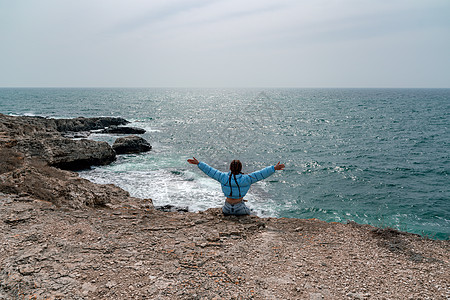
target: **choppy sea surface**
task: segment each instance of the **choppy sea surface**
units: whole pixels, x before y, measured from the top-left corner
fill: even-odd
[[[148,132],[143,135],[153,146],[152,152],[135,155],[120,155],[114,164],[80,172],[81,176],[97,183],[113,183],[130,192],[133,196],[153,199],[155,205],[171,205],[188,207],[192,212],[221,206],[224,200],[219,184],[206,176],[195,166],[187,164],[186,160],[193,156],[225,172],[231,160],[240,159],[244,164],[243,172],[248,173],[280,161],[286,163],[286,169],[275,174],[266,180],[253,185],[247,197],[249,207],[258,215],[265,217],[315,218],[327,221],[345,222],[349,220],[383,227],[387,226],[440,239],[449,239],[450,232],[450,89],[187,89],[53,88],[1,88],[0,93],[0,113],[14,115],[35,115],[58,118],[71,117],[121,116],[132,122],[129,126],[145,128]],[[90,138],[113,143],[117,135],[92,134]]]

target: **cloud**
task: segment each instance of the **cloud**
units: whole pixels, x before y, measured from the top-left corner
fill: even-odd
[[[52,85],[199,86],[262,86],[379,86],[391,84],[395,86],[442,85],[444,77],[449,77],[447,53],[450,47],[450,22],[448,16],[450,2],[443,0],[417,1],[413,0],[365,1],[356,0],[338,1],[326,0],[304,1],[283,0],[279,1],[194,0],[70,1],[43,0],[0,2],[0,35],[2,39],[0,58],[4,71],[0,78],[0,86],[14,85],[43,84]],[[419,73],[423,69],[436,74],[428,78]]]

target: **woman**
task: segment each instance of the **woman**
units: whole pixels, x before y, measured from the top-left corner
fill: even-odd
[[[221,183],[223,192],[226,196],[226,200],[222,210],[225,215],[246,215],[250,214],[250,210],[245,204],[243,198],[246,194],[253,183],[265,179],[271,175],[277,170],[283,170],[285,166],[279,162],[274,166],[270,166],[250,174],[244,174],[241,172],[242,168],[242,163],[238,160],[233,160],[230,165],[230,171],[226,173],[213,168],[203,162],[199,162],[195,157],[192,159],[188,159],[188,163],[197,165],[205,174]]]

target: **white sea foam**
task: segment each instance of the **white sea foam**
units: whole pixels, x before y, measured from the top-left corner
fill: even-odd
[[[191,173],[187,180],[180,175],[174,174],[169,170],[149,171],[128,171],[120,172],[109,171],[102,169],[96,169],[96,170],[81,172],[81,176],[94,182],[99,183],[112,183],[130,192],[131,196],[142,198],[151,198],[155,206],[172,205],[179,207],[188,207],[190,211],[195,211],[204,210],[211,207],[219,207],[223,199],[216,186],[206,183],[202,180],[195,181],[190,179],[193,175]]]
[[[130,126],[144,129],[147,132],[161,132],[161,130],[149,124],[148,121],[132,120],[134,119],[128,121],[130,121],[129,127]]]
[[[173,205],[179,207],[188,207],[189,211],[200,211],[215,207],[222,207],[225,198],[221,190],[220,184],[214,180],[203,175],[200,171],[196,172],[192,170],[183,170],[172,168],[153,170],[135,170],[145,168],[139,168],[139,164],[134,161],[131,163],[118,163],[108,167],[95,168],[80,172],[80,176],[96,183],[103,184],[114,184],[124,189],[129,192],[131,196],[141,198],[151,198],[155,206]],[[274,205],[264,188],[265,184],[261,182],[254,185],[251,192],[247,194],[246,199],[248,200],[247,204],[252,211],[258,215],[263,216],[275,216]]]

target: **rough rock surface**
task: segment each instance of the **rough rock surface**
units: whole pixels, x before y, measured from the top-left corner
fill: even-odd
[[[38,117],[13,117],[0,114],[0,147],[14,148],[29,158],[38,158],[45,161],[50,165],[69,170],[77,170],[87,168],[93,165],[103,165],[108,164],[115,160],[116,155],[108,143],[84,139],[80,140],[75,140],[63,137],[65,130],[72,132],[84,132],[95,129],[103,128],[112,124],[125,124],[127,121],[121,118],[78,118],[70,120],[66,119],[49,119]]]
[[[152,147],[146,140],[141,137],[132,135],[133,136],[128,136],[119,138],[115,141],[112,147],[117,154],[127,154],[145,152],[150,151]]]
[[[96,130],[111,126],[115,126],[128,124],[130,122],[122,118],[112,117],[85,118],[81,117],[80,118],[68,119],[45,119],[55,123],[57,131],[62,132],[76,132]]]
[[[34,135],[37,133],[53,133],[57,132],[61,133],[70,132],[85,132],[93,130],[102,129],[111,126],[124,125],[128,123],[128,121],[122,118],[110,117],[88,118],[60,119],[51,119],[40,117],[34,117],[26,116],[16,117],[0,114],[0,132],[13,136]]]
[[[106,128],[101,131],[101,133],[116,134],[143,134],[146,132],[145,129],[133,127],[117,126],[111,126],[107,128]]]
[[[46,161],[49,165],[68,170],[79,170],[88,168],[93,165],[105,165],[113,162],[116,158],[116,154],[108,143],[84,139],[80,140],[74,140],[65,138],[51,137],[53,138],[44,139],[24,138],[17,141],[15,148],[22,153],[27,153],[30,157],[39,158]]]
[[[58,208],[47,202],[24,196],[0,195],[0,299],[262,299],[446,299],[450,298],[449,259],[449,241],[434,241],[416,235],[354,224],[328,223],[316,220],[260,218],[255,216],[237,217],[224,217],[217,208],[198,213],[164,212],[122,205],[112,209],[103,207],[78,210]]]
[[[103,185],[95,184],[86,179],[80,178],[77,173],[63,170],[49,166],[43,161],[29,159],[25,158],[12,149],[4,149],[0,148],[0,192],[12,195],[23,195],[49,202],[58,207],[75,208],[106,206],[112,207],[120,204],[127,203],[140,206],[143,203],[148,204],[151,200],[143,200],[130,197],[128,192],[118,187],[111,184]]]

